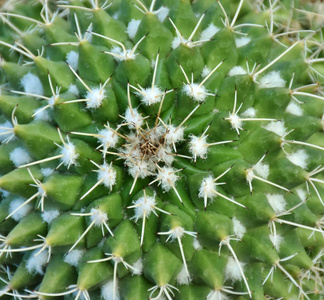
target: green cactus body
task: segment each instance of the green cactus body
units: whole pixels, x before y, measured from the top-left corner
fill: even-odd
[[[7,0],[0,3],[0,298],[5,299],[93,299],[116,300],[174,299],[183,300],[265,299],[324,300],[324,108],[323,3],[292,0],[233,0],[229,1],[199,0],[102,0],[34,1]]]

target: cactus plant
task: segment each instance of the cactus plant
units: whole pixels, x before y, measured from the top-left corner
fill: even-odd
[[[0,296],[4,299],[96,299],[115,300],[172,299],[211,300],[234,299],[324,299],[324,135],[324,99],[323,16],[320,11],[321,4],[295,0],[223,0],[112,0],[26,1],[6,0],[0,9],[0,140],[0,264]]]

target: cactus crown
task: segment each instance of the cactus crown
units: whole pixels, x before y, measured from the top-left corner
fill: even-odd
[[[86,0],[53,1],[41,0],[27,1],[7,0],[0,7],[0,189],[0,297],[6,298],[138,300],[149,299],[258,299],[323,299],[324,237],[324,165],[323,17],[320,12],[323,6],[320,2],[256,0],[215,1],[211,0],[116,0],[110,1]]]

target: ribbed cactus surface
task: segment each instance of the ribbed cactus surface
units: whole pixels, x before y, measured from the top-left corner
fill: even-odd
[[[193,0],[101,0],[35,1],[6,0],[0,2],[0,295],[2,299],[83,299],[126,300],[165,299],[194,300],[255,299],[324,300],[324,85],[323,3],[293,0]]]

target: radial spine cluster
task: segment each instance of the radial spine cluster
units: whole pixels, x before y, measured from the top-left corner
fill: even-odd
[[[191,300],[255,299],[324,300],[324,45],[323,41],[324,7],[322,1],[284,0],[133,0],[31,0],[0,0],[0,299],[18,299]]]

